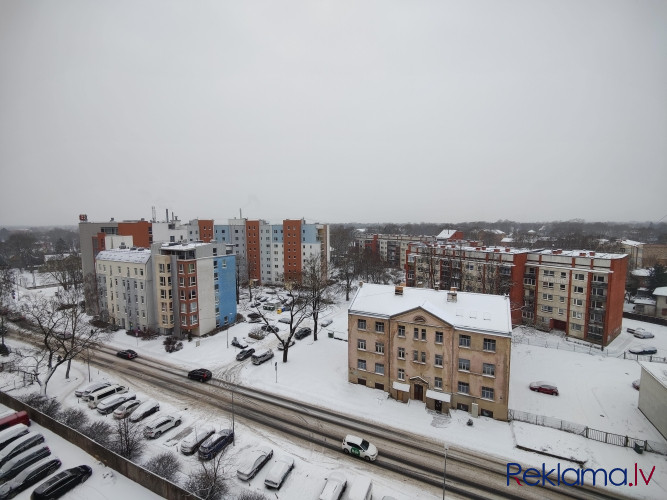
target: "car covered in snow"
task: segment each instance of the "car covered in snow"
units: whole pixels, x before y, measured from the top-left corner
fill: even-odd
[[[267,446],[261,446],[250,451],[242,457],[240,466],[237,470],[237,476],[240,480],[247,481],[251,480],[264,465],[270,460],[273,455],[273,450]]]
[[[136,394],[127,392],[127,393],[118,394],[102,399],[97,406],[97,410],[100,414],[105,415],[111,413],[120,406],[126,402],[132,400],[136,400]]]
[[[264,482],[266,487],[275,489],[279,489],[294,466],[294,458],[287,456],[279,457],[269,470]]]
[[[299,340],[300,340],[312,334],[312,332],[311,328],[307,327],[302,327],[304,328],[300,328],[295,334],[294,337]]]
[[[322,327],[326,327],[332,324],[333,320],[329,319],[323,320],[325,321],[320,322],[320,324]]]
[[[319,500],[337,500],[341,497],[347,486],[347,479],[340,471],[334,471],[329,474],[324,487],[319,497]]]
[[[112,385],[112,383],[107,381],[101,381],[99,382],[94,382],[87,385],[75,391],[75,396],[79,398],[83,398],[87,397],[90,393],[98,390]]]
[[[151,439],[157,439],[165,432],[181,424],[181,417],[176,415],[165,415],[157,417],[147,424],[144,430],[144,437]]]
[[[142,400],[132,399],[134,400],[129,400],[122,404],[114,410],[113,414],[114,418],[119,419],[127,418],[129,416],[138,408],[142,405]]]
[[[255,353],[255,349],[253,348],[246,348],[248,349],[244,349],[237,354],[236,356],[236,360],[241,361],[246,359],[251,356]]]
[[[636,328],[632,334],[633,335],[637,338],[641,339],[654,338],[655,336],[652,332],[648,331],[643,328],[639,327],[641,328]]]
[[[536,381],[538,382],[533,382],[528,385],[531,391],[558,396],[559,392],[557,386],[551,383],[542,381]]]
[[[160,410],[160,404],[155,400],[150,399],[143,403],[133,411],[129,418],[131,422],[138,422]]]
[[[215,428],[211,425],[203,425],[196,428],[187,436],[180,441],[180,451],[185,455],[190,455],[195,453],[203,442],[207,440],[215,432]]]

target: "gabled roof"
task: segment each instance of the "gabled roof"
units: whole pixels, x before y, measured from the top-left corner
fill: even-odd
[[[444,229],[438,234],[436,238],[439,239],[448,239],[452,237],[457,231],[456,229]]]
[[[349,308],[349,313],[380,318],[390,318],[413,310],[420,309],[459,329],[491,333],[510,336],[512,331],[509,297],[504,296],[461,292],[456,293],[456,302],[447,301],[448,292],[421,288],[403,287],[403,295],[395,295],[395,286],[368,284],[364,283],[359,289]]]

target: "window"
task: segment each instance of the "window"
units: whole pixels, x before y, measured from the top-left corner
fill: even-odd
[[[437,332],[436,330],[435,335],[435,342],[441,344],[443,343],[443,332]]]
[[[593,279],[594,282],[603,283],[605,282],[605,278],[604,275],[594,275],[592,279]]]
[[[582,273],[575,273],[574,275],[574,279],[579,281],[583,281],[584,279],[584,274]]]
[[[542,295],[542,299],[544,300],[551,301],[553,300],[553,295],[551,294],[543,293]]]
[[[574,319],[582,319],[583,317],[583,313],[578,311],[572,311],[571,316]]]
[[[427,339],[426,329],[422,329],[421,332],[421,339],[422,341],[426,341]]]
[[[565,301],[566,297],[564,296],[560,296],[559,298],[559,302],[561,303],[565,303]]]
[[[436,353],[434,362],[435,366],[440,367],[444,366],[443,365],[443,355],[439,354],[437,354]]]
[[[358,319],[358,324],[357,328],[360,330],[365,330],[366,328],[366,320],[360,319]]]
[[[358,339],[358,343],[357,348],[361,350],[366,350],[366,340],[362,339]]]
[[[524,285],[530,285],[534,286],[536,284],[536,280],[533,278],[524,278]]]
[[[181,316],[181,325],[183,326],[187,326],[187,317],[185,316]]]
[[[486,387],[482,387],[481,394],[481,398],[486,399],[493,400],[494,398],[494,389],[492,388]]]
[[[582,331],[582,326],[581,324],[571,323],[570,326],[570,330]]]
[[[465,394],[469,394],[469,383],[463,382],[458,382],[458,392],[461,393]]]
[[[405,336],[405,326],[401,325],[399,325],[398,328],[398,336],[404,338]]]
[[[483,350],[495,352],[496,350],[496,340],[490,339],[484,339],[483,346]]]
[[[375,352],[379,354],[384,354],[384,343],[380,342],[376,342],[375,345]]]
[[[434,387],[437,389],[442,389],[442,378],[440,377],[435,377],[434,382]]]
[[[413,360],[414,362],[418,362],[419,360],[419,354],[417,350],[414,350],[413,353]]]
[[[560,276],[563,280],[564,279],[567,277],[567,273],[565,272],[560,272]]]
[[[553,307],[551,306],[542,305],[541,307],[541,311],[543,312],[552,313],[553,311]]]
[[[196,312],[197,310],[197,302],[194,302],[190,303],[190,312]]]
[[[165,273],[165,264],[161,263],[160,265],[159,263],[159,272],[161,273]]]
[[[184,272],[184,268],[183,264],[179,264],[178,267],[178,272],[179,274],[183,274]]]
[[[562,292],[566,291],[566,285],[564,284],[560,284],[559,286],[559,290]]]
[[[552,270],[544,270],[543,275],[546,277],[554,277],[554,271]]]
[[[385,325],[384,322],[375,322],[375,331],[378,333],[384,333],[384,329]]]
[[[376,363],[375,366],[375,373],[380,375],[384,375],[384,364],[378,363]]]
[[[195,272],[195,264],[193,263],[189,263],[188,266],[188,273],[190,274]]]
[[[401,347],[398,348],[398,353],[397,355],[398,359],[405,359],[405,348]]]
[[[554,288],[554,283],[552,282],[546,282],[546,281],[542,283],[542,286],[543,288],[552,289]]]
[[[583,301],[582,299],[574,298],[572,300],[572,304],[575,306],[583,306]]]
[[[397,375],[398,380],[404,381],[405,379],[405,373],[404,369],[400,369],[399,367],[398,372],[398,377]]]
[[[190,324],[193,325],[197,324],[198,322],[198,316],[196,315],[191,315],[190,318]]]
[[[577,286],[575,286],[574,289],[574,293],[583,294],[584,292],[584,291],[583,287]]]
[[[461,335],[460,333],[459,338],[459,346],[461,347],[465,347],[469,348],[471,343],[471,337],[468,335]]]
[[[485,409],[480,409],[480,414],[482,417],[486,417],[493,418],[493,411]]]
[[[483,363],[483,372],[482,370],[483,375],[490,376],[495,376],[495,364]]]
[[[180,287],[184,287],[185,285],[185,278],[183,277],[179,277],[179,285]]]
[[[459,358],[458,363],[458,369],[462,371],[470,371],[470,360],[466,359]]]
[[[605,294],[605,292],[604,288],[602,288],[594,287],[591,292],[591,295],[602,296],[606,295]]]
[[[414,340],[418,340],[419,338],[419,330],[418,328],[414,328],[414,333],[413,338]]]
[[[366,370],[366,361],[364,360],[359,359],[357,365],[358,369],[361,370]]]
[[[426,354],[425,352],[421,352],[421,363],[426,363]]]
[[[562,308],[558,308],[558,315],[564,315],[565,311],[566,310]]]

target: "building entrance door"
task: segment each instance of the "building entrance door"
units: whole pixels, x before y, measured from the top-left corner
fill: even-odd
[[[423,390],[423,386],[418,384],[414,384],[414,399],[419,401],[423,401],[423,397],[424,395]]]

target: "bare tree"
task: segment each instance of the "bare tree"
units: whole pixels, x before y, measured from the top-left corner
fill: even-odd
[[[216,500],[224,497],[228,493],[228,488],[224,481],[229,478],[226,473],[226,469],[231,465],[225,455],[221,453],[209,461],[204,461],[200,462],[200,466],[189,475],[184,488],[191,493],[204,500]]]
[[[301,283],[301,287],[306,290],[306,298],[309,303],[309,310],[314,322],[313,339],[317,342],[318,324],[319,314],[326,306],[332,302],[332,296],[334,282],[330,280],[326,272],[324,264],[319,255],[313,255],[305,260],[302,270]]]
[[[62,304],[57,298],[47,297],[41,294],[28,295],[22,304],[21,310],[36,328],[36,332],[40,339],[40,346],[36,352],[28,351],[20,363],[31,368],[29,372],[33,374],[40,387],[42,395],[46,395],[48,382],[54,374],[58,367],[76,358],[88,349],[95,349],[107,336],[101,331],[84,327],[79,307],[62,309]],[[42,374],[43,369],[47,371]]]
[[[180,461],[174,453],[168,452],[163,452],[149,459],[143,466],[148,470],[159,476],[173,481],[174,476],[180,471],[181,467]]]
[[[83,275],[80,255],[61,255],[56,258],[51,259],[47,261],[42,268],[45,273],[49,275],[52,281],[57,284],[65,290],[67,290],[71,287],[81,287],[83,284]]]
[[[85,411],[80,408],[67,408],[63,411],[62,411],[58,417],[58,420],[69,427],[73,429],[80,429],[88,424],[88,417]]]
[[[126,418],[117,420],[113,435],[111,439],[111,449],[120,455],[130,460],[134,460],[140,456],[145,449],[146,443],[143,437],[143,425],[130,421],[130,419]]]
[[[112,437],[114,433],[114,429],[112,425],[107,422],[102,420],[98,420],[81,429],[81,433],[100,444],[106,448],[111,449]]]

